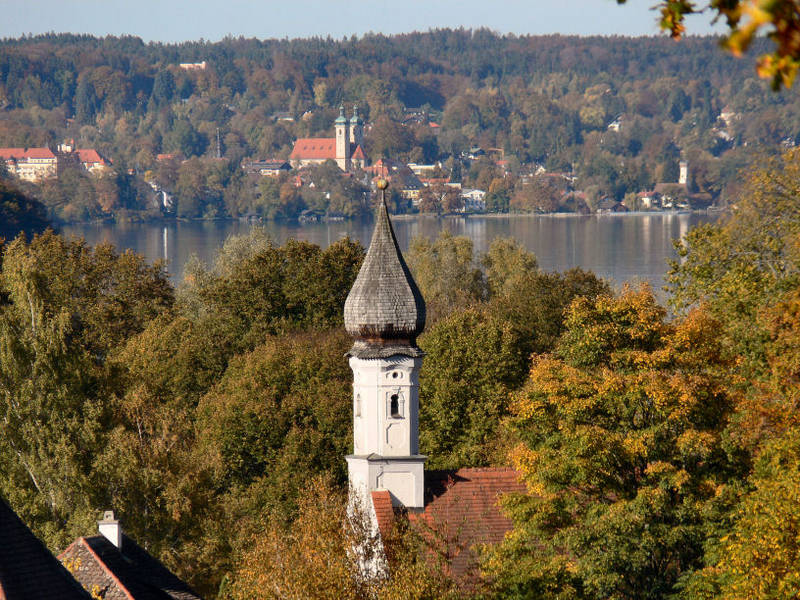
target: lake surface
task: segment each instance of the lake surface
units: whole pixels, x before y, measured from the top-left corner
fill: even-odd
[[[715,221],[719,216],[700,213],[660,213],[654,214],[602,215],[583,216],[571,215],[545,216],[526,215],[453,217],[401,216],[392,219],[398,241],[405,252],[412,237],[421,236],[434,239],[442,229],[472,238],[477,253],[485,252],[492,240],[499,237],[513,237],[536,255],[541,269],[562,271],[576,266],[590,270],[618,285],[629,280],[649,281],[656,291],[662,287],[668,259],[676,257],[671,240],[684,236],[692,226]],[[228,236],[247,233],[254,226],[264,227],[277,244],[282,244],[289,238],[306,240],[324,247],[348,235],[367,246],[371,237],[373,221],[357,221],[302,224],[268,223],[255,225],[237,221],[199,222],[182,222],[163,224],[76,225],[61,227],[62,233],[83,237],[92,245],[106,240],[121,248],[130,248],[151,260],[167,259],[169,272],[176,282],[182,280],[184,264],[194,254],[206,262],[212,262],[215,253]]]

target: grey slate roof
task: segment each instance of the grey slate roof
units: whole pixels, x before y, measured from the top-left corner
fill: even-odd
[[[388,350],[393,354],[419,355],[420,351],[416,346],[416,338],[424,329],[426,313],[424,300],[400,252],[390,221],[383,192],[379,206],[376,224],[368,251],[355,282],[345,302],[344,313],[345,329],[357,340],[349,354],[363,358],[382,358]]]
[[[56,598],[66,600],[89,600],[89,595],[56,558],[30,530],[4,501],[0,498],[0,598],[7,600],[47,600]]]

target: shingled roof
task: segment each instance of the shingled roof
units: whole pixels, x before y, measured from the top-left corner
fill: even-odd
[[[104,600],[200,600],[199,596],[185,583],[172,573],[162,564],[123,533],[120,550],[102,535],[78,538],[59,557],[62,561],[73,560],[75,578],[88,589],[97,589]]]
[[[463,585],[469,585],[472,578],[477,578],[477,556],[474,549],[479,545],[499,543],[513,526],[511,520],[502,514],[498,503],[502,495],[510,493],[526,493],[526,487],[519,479],[518,472],[510,468],[464,468],[456,470],[425,472],[425,508],[420,512],[409,511],[407,515],[410,523],[421,533],[436,556],[447,557],[450,574]],[[372,499],[381,536],[391,529],[395,515],[379,492],[372,492]]]
[[[63,600],[89,600],[89,595],[4,501],[0,498],[0,600],[47,600],[55,598]]]
[[[344,310],[345,329],[357,340],[349,354],[363,358],[379,358],[394,354],[418,355],[422,352],[416,347],[416,338],[424,329],[426,314],[424,300],[402,256],[389,217],[383,189],[379,205],[377,219],[370,245],[356,280],[346,299]]]

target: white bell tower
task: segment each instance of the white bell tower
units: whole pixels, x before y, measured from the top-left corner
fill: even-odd
[[[335,148],[336,162],[340,169],[348,172],[350,160],[350,145],[348,127],[348,121],[344,115],[344,105],[340,106],[340,113],[334,123],[335,127]]]
[[[393,505],[409,508],[424,508],[424,465],[426,457],[419,455],[419,374],[423,354],[416,344],[416,337],[423,331],[425,320],[425,304],[397,245],[385,204],[386,180],[380,180],[378,185],[382,195],[375,230],[362,267],[345,303],[345,327],[356,340],[349,354],[349,362],[354,375],[353,406],[354,453],[347,458],[351,491],[364,495],[375,490],[389,490]]]

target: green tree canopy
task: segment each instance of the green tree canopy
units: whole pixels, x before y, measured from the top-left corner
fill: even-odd
[[[735,403],[727,391],[715,322],[709,315],[697,310],[675,325],[664,322],[665,311],[657,305],[649,289],[625,290],[618,297],[600,296],[594,301],[577,298],[568,310],[566,330],[554,354],[535,357],[527,385],[512,400],[510,425],[520,441],[511,455],[531,494],[507,499],[505,505],[514,522],[514,530],[498,548],[488,554],[485,569],[496,580],[499,597],[582,598],[665,598],[674,593],[680,577],[701,565],[708,524],[704,518],[729,494],[727,485],[738,467],[725,452],[723,435]]]

